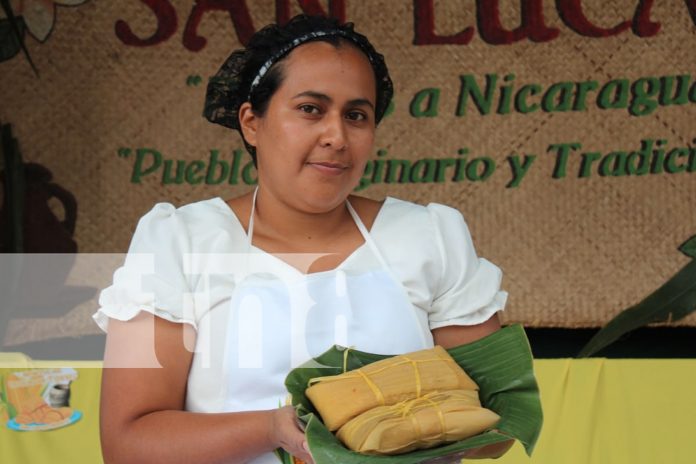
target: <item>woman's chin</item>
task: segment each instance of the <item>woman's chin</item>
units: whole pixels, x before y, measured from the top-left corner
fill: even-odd
[[[348,187],[340,188],[334,185],[332,186],[327,185],[325,186],[316,186],[310,190],[306,191],[303,197],[304,208],[308,213],[319,214],[329,212],[345,203],[346,199],[353,189]]]

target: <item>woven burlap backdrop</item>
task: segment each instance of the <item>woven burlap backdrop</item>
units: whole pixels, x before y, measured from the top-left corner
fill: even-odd
[[[527,83],[547,87],[558,82],[598,81],[600,86],[614,79],[689,75],[696,70],[696,29],[685,0],[655,1],[650,18],[662,26],[652,37],[639,37],[630,29],[610,37],[590,38],[576,33],[562,21],[555,1],[543,1],[546,26],[559,28],[559,37],[542,43],[524,39],[508,45],[490,45],[475,31],[469,44],[415,45],[414,5],[430,2],[345,0],[346,15],[386,56],[396,88],[393,112],[379,129],[375,150],[388,150],[383,159],[458,158],[458,149],[467,148],[469,160],[486,155],[496,162],[496,171],[485,181],[374,184],[358,193],[378,200],[389,195],[422,203],[439,202],[460,208],[470,226],[478,252],[501,267],[510,297],[504,320],[534,326],[597,327],[662,284],[688,261],[676,248],[696,232],[696,173],[660,174],[615,177],[598,175],[595,166],[590,177],[578,179],[581,152],[636,151],[644,139],[666,139],[665,147],[694,147],[696,104],[661,106],[646,116],[631,116],[626,109],[599,109],[593,92],[584,111],[496,114],[497,97],[489,115],[480,115],[470,100],[465,115],[456,116],[462,75],[472,75],[482,88],[487,74],[497,74],[499,87],[505,75],[514,74],[514,92]],[[173,36],[154,46],[126,46],[115,33],[116,22],[125,21],[137,37],[150,37],[158,27],[155,15],[141,0],[91,1],[74,7],[57,7],[53,30],[43,44],[27,34],[27,46],[41,76],[37,78],[22,53],[0,64],[0,122],[11,123],[25,159],[49,167],[56,183],[75,194],[80,207],[75,237],[81,253],[125,252],[137,220],[159,200],[179,205],[213,196],[232,197],[251,189],[248,185],[162,184],[162,169],[136,183],[130,182],[138,148],[156,149],[165,160],[207,161],[214,148],[229,162],[235,149],[244,148],[236,134],[207,122],[201,116],[206,80],[240,41],[227,11],[206,12],[197,31],[208,42],[199,52],[184,47],[184,31],[194,0],[170,1],[178,18]],[[6,342],[17,343],[41,336],[43,326],[66,336],[97,332],[89,317],[93,304],[84,304],[60,320],[14,320]],[[475,1],[433,1],[435,33],[443,37],[477,25]],[[598,27],[610,28],[634,16],[638,1],[582,1],[583,14]],[[414,117],[408,111],[414,95],[424,88],[440,89],[436,116]],[[550,144],[578,141],[583,147],[569,157],[566,178],[552,178],[556,156],[547,150]],[[507,156],[537,154],[537,158],[518,187],[507,187],[512,175]],[[255,28],[276,19],[276,1],[246,1]],[[520,1],[499,1],[501,25],[510,30],[521,24]],[[301,11],[295,0],[287,2],[293,14]],[[696,325],[696,316],[680,323]],[[328,1],[311,2],[319,5],[326,10]]]

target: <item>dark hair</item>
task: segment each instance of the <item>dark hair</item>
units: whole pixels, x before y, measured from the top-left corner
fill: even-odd
[[[254,34],[245,48],[233,52],[208,84],[203,115],[210,121],[240,131],[246,148],[256,164],[256,149],[244,139],[239,123],[238,117],[239,107],[248,100],[257,115],[264,115],[270,99],[280,86],[284,78],[282,60],[296,47],[309,42],[318,41],[328,42],[338,48],[344,42],[354,45],[366,55],[369,60],[375,75],[376,87],[376,96],[375,119],[377,125],[386,111],[393,94],[393,87],[383,55],[377,52],[365,36],[353,30],[353,23],[340,24],[336,19],[319,16],[297,15],[284,25],[272,24],[266,26]]]

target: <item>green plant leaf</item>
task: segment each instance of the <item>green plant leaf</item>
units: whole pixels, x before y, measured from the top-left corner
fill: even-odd
[[[316,358],[291,371],[286,378],[285,383],[300,417],[306,424],[306,437],[316,464],[340,463],[345,464],[414,464],[445,456],[454,456],[468,450],[515,439],[522,443],[530,456],[540,433],[543,419],[538,387],[533,372],[533,361],[530,347],[523,328],[519,325],[511,325],[475,342],[452,348],[447,351],[479,386],[482,405],[496,412],[501,418],[495,429],[464,440],[434,448],[392,456],[374,456],[357,453],[347,449],[322,423],[318,414],[304,393],[310,378],[344,373],[344,356],[346,348],[335,346]],[[346,372],[388,357],[349,349],[346,359]]]
[[[615,341],[623,335],[639,327],[656,322],[671,322],[679,320],[696,310],[696,260],[689,263],[659,288],[636,305],[624,310],[606,324],[578,353],[578,357],[587,357],[592,355]]]
[[[677,249],[687,256],[692,258],[696,258],[696,235],[694,235],[681,245]]]

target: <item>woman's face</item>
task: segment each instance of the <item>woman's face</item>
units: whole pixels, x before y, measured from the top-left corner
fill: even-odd
[[[266,113],[261,117],[253,114],[248,107],[239,113],[246,140],[256,147],[260,188],[293,207],[310,212],[323,212],[340,205],[357,185],[373,147],[375,128],[376,85],[373,70],[366,56],[354,46],[342,43],[339,49],[326,42],[311,42],[294,49],[282,63],[284,80],[271,98]]]

